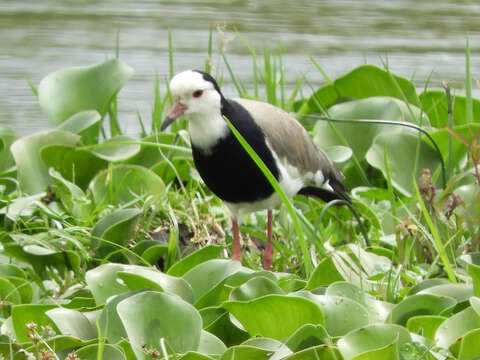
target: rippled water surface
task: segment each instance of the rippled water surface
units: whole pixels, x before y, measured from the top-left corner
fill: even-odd
[[[428,78],[430,86],[438,87],[443,79],[461,88],[465,70],[465,41],[468,34],[472,53],[472,73],[476,78],[480,70],[480,1],[442,0],[391,0],[375,1],[365,0],[291,1],[283,0],[191,1],[115,0],[93,1],[58,1],[34,0],[30,1],[0,1],[0,124],[9,124],[21,135],[26,135],[49,127],[27,82],[37,85],[46,74],[63,67],[93,64],[114,56],[116,35],[120,33],[120,57],[135,69],[135,75],[119,93],[119,112],[125,132],[132,134],[138,133],[137,109],[147,123],[150,116],[153,100],[154,73],[158,73],[163,81],[168,72],[168,28],[173,32],[175,71],[187,68],[204,68],[210,28],[226,23],[230,30],[235,27],[260,55],[264,49],[277,50],[281,43],[288,84],[292,86],[298,76],[305,75],[313,88],[322,85],[323,78],[309,60],[308,55],[312,55],[330,77],[334,78],[363,63],[387,64],[396,73],[413,79],[421,89]],[[247,83],[252,76],[252,58],[246,47],[233,31],[226,31],[226,37],[231,40],[226,46],[229,61],[238,77]],[[225,74],[225,94],[236,95],[217,51],[213,63],[218,72]],[[222,37],[214,31],[215,48],[218,49]]]

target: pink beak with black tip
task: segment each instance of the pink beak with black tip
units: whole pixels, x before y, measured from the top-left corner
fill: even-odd
[[[163,131],[173,122],[184,114],[187,109],[187,106],[177,101],[176,101],[171,109],[168,113],[166,118],[164,120],[161,127],[161,131]]]

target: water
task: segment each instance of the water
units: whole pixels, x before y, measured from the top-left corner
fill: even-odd
[[[309,53],[318,61],[330,77],[334,78],[365,62],[381,65],[387,62],[393,72],[413,79],[420,89],[429,77],[431,87],[439,87],[443,80],[462,88],[465,70],[465,38],[469,36],[472,55],[472,74],[477,76],[480,69],[480,21],[480,6],[477,1],[457,0],[382,0],[330,0],[326,1],[298,0],[239,0],[216,2],[204,0],[163,1],[143,0],[132,2],[123,0],[19,1],[4,1],[0,2],[0,124],[10,125],[22,136],[51,127],[43,115],[27,81],[37,85],[45,75],[63,67],[93,64],[114,56],[117,30],[120,35],[120,57],[135,69],[135,75],[119,93],[119,113],[124,131],[130,134],[138,133],[137,109],[148,124],[153,104],[154,73],[158,73],[163,82],[168,73],[168,28],[173,31],[175,70],[179,71],[187,68],[204,68],[209,31],[218,24],[226,24],[230,27],[225,34],[229,38],[235,35],[231,30],[234,25],[260,55],[265,47],[274,51],[282,43],[288,85],[293,87],[296,77],[306,74],[309,85],[316,89],[324,80],[308,59]],[[247,84],[252,75],[252,59],[246,47],[237,36],[226,45],[229,60],[237,76]],[[225,94],[232,96],[236,94],[217,51],[212,64],[225,76]],[[215,31],[215,50],[223,38]]]

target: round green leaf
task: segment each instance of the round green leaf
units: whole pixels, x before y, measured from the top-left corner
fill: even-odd
[[[101,242],[98,238],[102,238],[111,242],[121,245],[126,245],[133,235],[136,226],[139,220],[140,210],[136,209],[119,209],[107,215],[96,224],[92,230],[92,234],[93,238],[92,242],[92,246],[109,247],[109,245]]]
[[[431,295],[432,294],[419,294],[417,295],[409,296],[404,299],[393,308],[389,316],[389,321],[396,324],[404,326],[410,317],[421,315],[439,315],[445,313],[448,309],[452,310],[457,303],[457,301],[451,297]]]
[[[445,320],[436,331],[434,339],[438,346],[448,349],[454,343],[468,332],[475,329],[480,328],[480,317],[471,306]]]
[[[73,115],[65,121],[60,124],[57,129],[71,132],[82,136],[82,142],[85,144],[96,144],[98,141],[99,134],[102,117],[97,111],[93,110],[86,110]]]
[[[99,360],[99,346],[101,345],[96,344],[92,344],[83,347],[75,351],[75,353],[79,359],[86,360]],[[101,358],[104,359],[127,360],[121,348],[115,345],[103,344],[102,347]]]
[[[447,318],[443,316],[433,315],[421,315],[419,316],[414,316],[409,318],[406,325],[409,331],[415,333],[419,334],[426,338],[433,340],[435,333],[440,325],[444,322]]]
[[[87,271],[85,275],[85,279],[88,287],[91,291],[97,305],[103,305],[110,296],[121,294],[129,291],[128,287],[117,280],[117,272],[125,270],[125,265],[121,264],[107,263]]]
[[[157,199],[164,195],[165,186],[161,178],[150,170],[139,166],[131,165],[115,165],[99,173],[90,184],[89,188],[93,195],[96,204],[112,204],[116,205],[129,202],[140,199],[150,197]]]
[[[98,147],[91,151],[94,155],[104,160],[111,162],[117,162],[125,160],[131,158],[137,154],[140,150],[140,144],[122,144],[122,142],[137,142],[137,140],[128,136],[122,135],[111,137],[100,145],[100,147]],[[117,143],[117,145],[113,145]]]
[[[88,319],[80,312],[75,310],[63,308],[56,308],[49,310],[45,313],[56,325],[62,335],[72,336],[82,340],[89,340],[97,337],[97,333],[95,327],[94,329]]]
[[[70,132],[54,130],[35,134],[30,136],[20,138],[12,144],[11,151],[16,163],[18,180],[21,188],[26,194],[34,194],[45,190],[48,185],[53,183],[48,173],[48,169],[41,159],[40,152],[43,146],[56,145],[75,146],[81,137]]]
[[[267,278],[262,276],[258,276],[251,279],[246,282],[239,287],[236,288],[230,293],[229,300],[246,301],[250,300],[266,295],[272,294],[276,294],[280,295],[284,294],[283,290],[274,282]]]
[[[341,338],[338,342],[337,345],[342,355],[345,360],[356,359],[357,356],[373,350],[380,350],[395,343],[399,345],[403,344],[412,340],[408,330],[398,325],[390,324],[375,324],[354,330]],[[385,359],[382,357],[372,357],[372,359]]]
[[[110,59],[100,64],[83,67],[73,67],[60,70],[46,76],[40,83],[38,89],[39,102],[42,109],[50,121],[55,124],[59,124],[78,112],[86,110],[96,110],[103,116],[106,112],[110,101],[123,85],[133,74],[133,69],[119,59]]]
[[[307,324],[324,324],[324,316],[321,309],[313,302],[307,299],[299,297],[276,295],[268,295],[247,302],[233,301],[229,301],[223,304],[223,307],[229,311],[244,327],[252,337],[258,335],[275,339],[280,340],[290,336],[301,326]]]
[[[196,266],[206,261],[214,259],[218,257],[220,253],[224,248],[223,246],[213,245],[209,245],[204,247],[203,247],[182,259],[174,264],[168,269],[167,274],[174,276],[182,276],[191,269]]]
[[[197,352],[207,355],[216,355],[218,356],[224,353],[228,349],[225,345],[218,337],[214,335],[209,332],[202,330],[200,337],[200,342],[197,349]]]
[[[130,297],[120,302],[117,306],[117,311],[124,326],[133,349],[138,359],[148,359],[143,349],[145,343],[148,348],[159,348],[160,340],[163,338],[174,351],[178,353],[183,353],[190,350],[197,350],[200,343],[201,332],[202,328],[202,321],[198,312],[194,307],[177,296],[165,293],[153,292],[148,291]]]
[[[411,196],[414,192],[413,187],[413,181],[417,181],[421,174],[421,170],[425,168],[429,169],[434,173],[440,165],[440,155],[431,146],[421,139],[415,134],[403,132],[401,133],[383,133],[376,137],[374,142],[366,154],[366,158],[369,164],[381,171],[386,179],[390,175],[392,183],[396,190],[407,196]],[[416,170],[414,169],[417,145],[420,140],[418,161]],[[388,163],[390,174],[388,174],[384,158],[388,158]]]

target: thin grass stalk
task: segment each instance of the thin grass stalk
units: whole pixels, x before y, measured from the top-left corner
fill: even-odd
[[[448,125],[449,129],[453,129],[453,101],[451,95],[450,88],[445,81],[443,84],[445,91],[447,103]],[[447,179],[450,179],[453,173],[453,135],[448,131],[448,147],[449,151],[448,156]]]
[[[173,78],[174,74],[174,70],[173,51],[173,47],[172,34],[171,29],[168,29],[168,44],[169,64],[169,81]]]
[[[442,155],[440,149],[435,141],[432,137],[427,131],[415,124],[411,123],[401,122],[386,120],[360,119],[337,119],[305,114],[307,115],[302,115],[305,117],[323,121],[344,123],[367,124],[381,124],[386,125],[401,126],[411,128],[416,130],[420,132],[426,136],[432,144],[439,155],[440,163],[441,163],[443,187],[447,186],[446,185],[446,173],[445,166]]]
[[[427,210],[422,197],[419,191],[417,183],[415,181],[413,183],[417,200],[421,208],[421,210],[432,236],[437,251],[443,264],[444,269],[449,279],[453,283],[457,283],[455,275],[453,271],[452,266],[449,260],[443,243],[441,239],[437,228],[434,224]]]
[[[312,260],[310,257],[304,234],[294,208],[291,202],[281,188],[278,182],[266,166],[262,160],[251,147],[248,143],[228,119],[224,117],[225,120],[234,135],[252,159],[260,169],[275,190],[286,207],[292,220],[302,252],[304,262],[303,264],[306,276],[310,276],[312,269]]]
[[[308,55],[308,56],[310,60],[317,69],[322,75],[327,83],[328,84],[332,84],[333,82],[326,72],[320,65],[313,57],[312,55]]]
[[[246,92],[243,86],[240,82],[235,76],[230,64],[227,59],[225,53],[222,52],[222,57],[227,68],[227,69],[240,97],[244,97],[246,94]]]
[[[466,43],[466,122],[469,123],[473,122],[473,107],[472,86],[471,63],[470,60],[470,50],[469,39],[467,36]]]
[[[210,73],[211,71],[211,66],[213,50],[213,33],[212,28],[210,28],[209,35],[208,47],[207,52],[207,58],[205,62],[205,72]]]
[[[151,131],[154,132],[159,131],[160,128],[162,123],[162,108],[163,108],[161,99],[160,88],[160,83],[158,73],[156,73],[154,79],[154,104],[152,112],[152,124]]]

